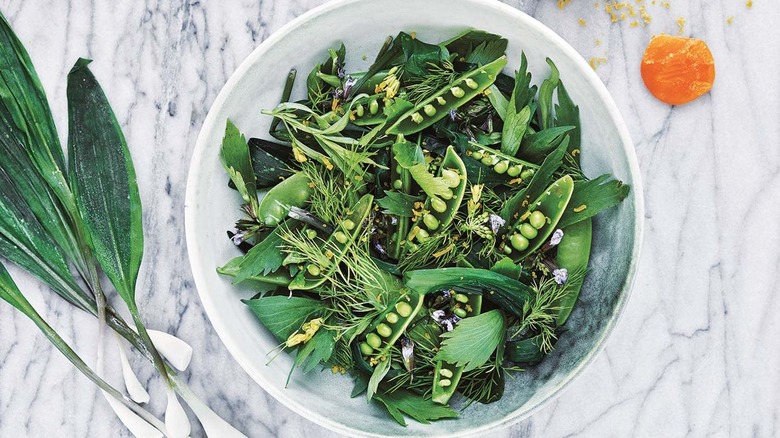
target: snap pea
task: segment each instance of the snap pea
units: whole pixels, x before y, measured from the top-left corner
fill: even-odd
[[[567,269],[570,274],[578,271],[586,271],[590,257],[592,234],[592,222],[589,218],[563,228],[564,235],[558,246],[556,260],[559,267]],[[578,298],[580,290],[584,281],[584,276],[575,276],[574,278],[570,275],[570,279],[566,284],[566,293],[559,302],[558,307],[557,325],[562,326],[568,318]]]
[[[572,195],[574,185],[571,176],[566,175],[553,183],[530,205],[525,213],[517,219],[507,235],[511,239],[515,234],[519,233],[527,239],[529,244],[523,251],[513,251],[509,254],[516,263],[539,248],[553,232],[565,209]],[[531,225],[527,220],[535,210],[541,212],[548,220],[538,229]]]
[[[354,244],[355,242],[363,232],[365,220],[371,210],[374,196],[366,193],[347,213],[347,217],[338,224],[335,231],[324,244],[324,248],[331,251],[334,255],[327,266],[323,267],[316,267],[321,271],[316,274],[307,269],[311,264],[307,265],[306,269],[301,270],[293,279],[289,286],[289,290],[310,290],[322,284],[337,268],[350,246]],[[343,243],[336,236],[339,232],[343,233],[347,238]],[[355,225],[351,231],[345,227],[349,220]]]
[[[534,364],[540,362],[545,355],[541,345],[541,335],[537,335],[533,337],[514,341],[507,341],[505,345],[505,357],[511,362],[527,364]]]
[[[462,374],[464,367],[459,367],[454,364],[440,360],[436,362],[432,391],[432,401],[439,404],[446,405],[456,390]],[[464,317],[468,317],[477,315],[481,312],[482,300],[482,295],[465,295],[466,301],[465,303],[458,299],[457,295],[464,295],[456,293],[456,301],[463,305],[456,308],[466,311]]]
[[[474,141],[469,141],[466,146],[466,154],[485,165],[492,167],[493,171],[500,175],[506,174],[507,179],[517,178],[522,172],[533,171],[540,166],[503,153],[498,150]],[[525,180],[528,178],[521,178]]]
[[[361,126],[377,125],[385,121],[387,117],[384,113],[385,104],[383,99],[385,94],[375,94],[354,100],[353,109],[354,120],[350,121],[356,125]]]
[[[426,128],[446,116],[451,109],[457,108],[472,99],[491,85],[508,61],[505,55],[494,61],[464,74],[450,85],[445,87],[404,114],[387,130],[387,134],[410,134],[418,132]],[[432,105],[436,111],[431,116],[424,110],[427,105]]]
[[[412,231],[415,235],[425,231],[429,236],[447,227],[451,222],[459,209],[465,193],[467,182],[466,169],[464,164],[452,146],[449,146],[442,160],[438,175],[445,180],[452,190],[452,195],[449,199],[445,199],[428,197],[425,203],[424,210],[429,212],[420,217]]]
[[[309,185],[310,182],[307,176],[299,172],[289,177],[273,187],[264,195],[259,204],[257,213],[259,219],[267,226],[277,226],[281,221],[287,217],[291,207],[303,207],[309,200],[313,191]]]
[[[405,236],[408,234],[411,222],[411,218],[405,217],[399,217],[398,222],[394,233],[390,233],[388,242],[389,254],[392,259],[399,260],[403,246],[401,242],[403,240],[401,236]],[[391,174],[392,188],[409,195],[411,189],[412,178],[409,171],[399,166],[394,156],[391,155]]]
[[[413,292],[402,295],[393,305],[387,307],[385,311],[376,318],[366,331],[360,345],[364,342],[374,350],[368,354],[362,354],[362,358],[365,362],[369,362],[371,357],[379,360],[386,355],[392,346],[400,337],[404,332],[412,320],[414,320],[423,305],[424,295]],[[363,353],[363,348],[361,347],[361,353]]]

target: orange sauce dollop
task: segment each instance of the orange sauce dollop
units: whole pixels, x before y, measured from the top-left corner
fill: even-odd
[[[652,38],[644,54],[641,66],[641,75],[648,90],[658,99],[668,104],[677,105],[689,102],[709,92],[714,82],[715,76],[714,59],[706,43],[702,40],[684,37],[664,35],[657,35]]]

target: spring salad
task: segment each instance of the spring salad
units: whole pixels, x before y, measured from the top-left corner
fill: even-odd
[[[423,423],[458,416],[449,404],[490,403],[501,398],[507,376],[539,361],[552,350],[576,302],[586,274],[591,248],[592,216],[624,199],[630,188],[606,174],[589,180],[580,168],[581,127],[578,107],[572,102],[553,62],[548,59],[550,73],[537,88],[533,83],[524,54],[514,75],[503,73],[507,69],[506,38],[473,29],[438,44],[429,44],[404,31],[386,40],[367,72],[351,73],[345,64],[345,45],[330,50],[306,77],[306,97],[290,101],[296,70],[289,72],[280,105],[262,112],[271,118],[270,139],[246,138],[229,119],[219,157],[242,200],[242,215],[228,236],[244,253],[217,269],[235,283],[251,283],[258,295],[244,302],[281,344],[279,350],[296,351],[293,368],[308,373],[323,366],[354,378],[353,397],[362,395],[386,408],[391,417],[405,426],[405,415]]]

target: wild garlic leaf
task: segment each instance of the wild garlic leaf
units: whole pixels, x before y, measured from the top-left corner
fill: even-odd
[[[304,322],[314,318],[324,316],[326,311],[324,302],[315,299],[296,297],[290,297],[286,296],[270,296],[242,301],[258,316],[264,326],[280,341],[285,341],[290,335],[301,327]]]
[[[504,343],[505,335],[505,319],[501,312],[496,309],[473,317],[465,318],[459,322],[453,331],[444,333],[440,336],[445,339],[435,359],[453,363],[460,367],[464,367],[464,372],[475,369],[487,362],[500,343]]]
[[[514,97],[507,106],[505,117],[505,122],[502,129],[501,146],[501,152],[507,155],[515,156],[527,131],[532,115],[532,109],[530,105],[527,105],[518,112],[514,112]]]
[[[546,60],[551,69],[550,77],[544,80],[540,86],[538,102],[539,100],[539,123],[543,130],[553,127],[553,94],[559,83],[559,71],[551,59],[547,58]]]
[[[575,182],[574,191],[565,211],[558,224],[558,227],[562,228],[573,224],[585,219],[592,217],[602,211],[619,204],[630,192],[630,186],[625,184],[621,181],[612,178],[611,174],[604,174],[594,179]]]
[[[536,85],[531,85],[532,76],[528,71],[528,62],[524,52],[521,55],[521,66],[515,73],[515,82],[512,94],[515,111],[518,112],[524,107],[530,104],[536,95],[537,89]]]
[[[71,185],[94,251],[95,258],[131,311],[135,309],[135,288],[143,251],[143,236],[140,198],[133,164],[124,136],[107,99],[100,86],[88,67],[90,60],[79,59],[69,73],[67,91],[69,114],[69,136],[68,141]]]
[[[422,149],[418,145],[404,141],[395,143],[392,147],[396,160],[401,167],[409,171],[412,177],[426,194],[431,197],[446,195],[450,192],[450,188],[441,177],[436,177],[428,171],[428,164],[425,160]]]
[[[555,106],[555,126],[572,126],[573,128],[569,133],[570,140],[567,151],[578,164],[580,155],[572,152],[580,149],[581,139],[581,129],[579,112],[579,108],[571,99],[563,83],[564,82],[560,82],[557,88],[557,98],[558,102]]]
[[[494,108],[496,112],[502,120],[506,121],[506,114],[509,102],[503,94],[494,83],[487,89],[490,91],[487,95],[488,99],[490,103]]]
[[[419,78],[430,74],[429,68],[433,65],[439,66],[444,61],[448,60],[449,56],[449,51],[443,46],[426,43],[402,31],[396,40],[400,44],[405,59],[403,73],[405,78]]]
[[[220,151],[220,160],[245,202],[250,203],[256,202],[256,181],[251,158],[247,141],[243,135],[233,123],[228,119],[226,125],[225,133]]]
[[[408,425],[401,414],[405,414],[423,424],[427,424],[433,421],[446,418],[457,418],[459,414],[448,406],[439,405],[429,399],[425,399],[416,394],[403,390],[396,390],[396,391],[385,393],[383,392],[375,394],[374,398],[386,407],[393,418],[402,426]]]
[[[451,39],[441,43],[441,45],[446,47],[450,53],[457,53],[459,58],[463,58],[466,63],[482,65],[492,62],[502,56],[506,50],[508,41],[501,36],[478,30],[468,30],[463,33],[456,36]]]
[[[422,197],[410,195],[402,192],[389,191],[385,190],[384,192],[386,196],[376,200],[376,202],[383,210],[383,214],[394,215],[400,217],[412,217],[412,211],[414,207],[414,203],[423,201]]]
[[[375,366],[372,374],[369,380],[369,383],[367,389],[367,395],[369,401],[375,396],[378,391],[378,387],[381,382],[387,374],[390,368],[391,359],[388,355],[384,361],[380,360]]]

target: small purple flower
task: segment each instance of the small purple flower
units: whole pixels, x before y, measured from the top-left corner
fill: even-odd
[[[455,109],[451,109],[449,112],[449,117],[450,117],[452,121],[456,121],[457,117],[457,113]]]
[[[345,82],[344,81],[343,91],[343,95],[345,99],[349,97],[351,93],[352,89],[352,88],[357,81],[351,76],[348,76]]]
[[[505,220],[498,215],[492,214],[490,214],[489,219],[490,226],[491,230],[494,234],[498,233],[498,229],[505,224]]]
[[[402,353],[403,363],[408,372],[412,372],[415,366],[414,355],[414,348],[415,344],[412,340],[406,337],[401,338]]]
[[[549,243],[551,247],[553,247],[559,244],[564,236],[564,232],[560,229],[556,229],[552,235],[552,236]]]
[[[245,232],[236,230],[235,234],[233,235],[231,239],[234,245],[238,246],[242,244],[244,242],[245,236]]]
[[[564,268],[560,268],[562,269],[557,269],[552,272],[555,282],[559,285],[563,285],[567,282],[568,276],[568,270]]]

